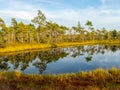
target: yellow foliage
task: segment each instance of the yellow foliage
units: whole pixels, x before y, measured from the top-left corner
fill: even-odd
[[[105,40],[101,41],[99,41],[93,40],[95,41],[91,41],[79,42],[65,42],[61,43],[47,44],[19,44],[7,46],[3,48],[0,48],[0,53],[12,52],[21,51],[27,50],[42,49],[51,48],[55,46],[56,47],[61,47],[72,46],[83,45],[87,45],[102,44],[120,44],[120,41],[116,40],[112,41]]]

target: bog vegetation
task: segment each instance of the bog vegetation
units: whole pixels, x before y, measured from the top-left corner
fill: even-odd
[[[1,72],[0,75],[0,90],[120,90],[120,70],[115,68],[113,68],[110,70],[104,70],[100,68],[98,69],[93,71],[85,72],[80,72],[75,74],[75,73],[70,74],[56,75],[36,75],[32,74],[30,75],[23,74],[17,71],[13,72]]]
[[[58,25],[58,24],[51,21],[46,20],[46,18],[44,14],[39,10],[37,16],[32,19],[30,24],[26,24],[21,21],[22,22],[17,22],[16,18],[12,18],[11,21],[11,25],[7,27],[3,19],[1,17],[0,20],[0,48],[2,48],[7,47],[13,45],[11,46],[16,46],[22,44],[22,45],[25,44],[52,44],[54,46],[55,43],[75,42],[79,42],[96,41],[104,41],[109,42],[116,41],[118,43],[120,39],[120,31],[114,30],[109,31],[104,28],[100,29],[102,30],[97,29],[95,30],[93,25],[91,21],[88,20],[85,25],[89,28],[87,30],[83,27],[81,25],[79,21],[78,24],[79,25],[74,26],[71,28],[69,28],[63,25]]]

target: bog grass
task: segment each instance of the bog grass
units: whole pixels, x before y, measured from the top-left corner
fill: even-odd
[[[84,72],[83,72],[67,74],[63,74],[55,75],[57,74],[47,75],[38,75],[32,74],[28,75],[26,74],[22,74],[22,73],[18,71],[10,72],[0,72],[0,90],[120,90],[120,69],[114,68],[113,68],[110,70],[104,70],[100,68],[92,71]],[[7,89],[8,88],[10,89]]]
[[[108,45],[113,44],[120,44],[120,41],[118,40],[106,40],[98,41],[94,40],[92,41],[78,42],[67,42],[59,43],[45,44],[41,44],[43,43],[39,44],[35,43],[36,44],[17,44],[19,43],[10,45],[5,45],[5,47],[1,47],[0,49],[0,53],[13,52],[23,51],[28,50],[42,49],[51,48],[61,47],[72,46],[83,45],[87,45],[102,44],[110,44]]]

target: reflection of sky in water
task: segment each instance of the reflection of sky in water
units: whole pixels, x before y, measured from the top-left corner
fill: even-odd
[[[78,48],[66,49],[65,47],[64,51],[70,54],[66,55],[68,56],[61,58],[61,56],[58,60],[50,62],[51,63],[46,63],[46,61],[43,62],[47,64],[46,65],[40,66],[41,61],[38,57],[38,55],[35,60],[30,61],[27,66],[23,72],[28,74],[32,73],[37,74],[40,72],[41,68],[43,68],[43,74],[49,74],[49,73],[51,74],[68,73],[83,71],[92,70],[99,68],[109,69],[113,67],[115,67],[120,68],[120,49],[118,49],[114,52],[108,49],[104,49],[104,52],[102,53],[96,51],[95,49],[99,48],[99,46],[93,47],[94,46],[89,47],[91,46],[87,46],[80,48],[78,52]],[[14,70],[14,66],[15,67],[11,61],[8,61],[7,63],[10,68],[9,70]],[[18,67],[17,66],[16,70],[21,70],[21,68],[23,64],[22,60],[21,62],[20,60]],[[89,60],[89,57],[93,57],[92,58],[90,61],[86,61],[86,59],[87,55]],[[93,53],[89,52],[91,51],[95,52]],[[35,66],[35,62],[37,66],[38,65],[37,67]],[[89,51],[86,50],[88,49]],[[94,51],[93,49],[94,47]],[[83,49],[83,53],[82,51]]]
[[[113,53],[114,52],[107,51],[109,52],[107,52],[104,54],[98,53],[100,54],[94,54],[93,59],[92,57],[92,61],[88,62],[87,63],[84,56],[79,56],[75,58],[69,57],[65,57],[64,59],[60,59],[59,61],[48,64],[46,70],[45,69],[44,74],[49,73],[57,73],[55,74],[62,73],[69,73],[81,71],[91,70],[99,68],[109,69],[113,67],[115,67],[120,68],[120,51],[117,51]]]

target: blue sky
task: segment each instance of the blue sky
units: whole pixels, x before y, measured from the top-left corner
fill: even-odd
[[[11,18],[13,18],[13,17],[17,19],[17,21],[23,21],[26,23],[30,23],[31,19],[33,19],[37,14],[37,10],[42,10],[43,14],[44,13],[48,20],[50,20],[59,24],[69,26],[67,27],[72,27],[73,25],[77,25],[77,22],[80,21],[82,26],[85,26],[85,24],[87,20],[91,20],[93,23],[94,27],[100,29],[104,27],[105,27],[110,30],[115,29],[116,29],[120,30],[120,8],[119,3],[120,5],[120,0],[0,0],[0,17],[4,19],[5,23],[10,26]]]

